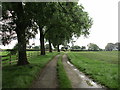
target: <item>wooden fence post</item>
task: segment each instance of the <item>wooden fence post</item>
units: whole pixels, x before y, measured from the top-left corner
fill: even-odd
[[[31,57],[31,51],[30,53],[30,59]]]
[[[32,51],[31,53],[31,58],[32,56]]]
[[[28,51],[28,59],[30,57],[30,53]]]
[[[10,65],[11,63],[11,51],[9,55],[10,57]]]
[[[30,54],[30,57],[32,57],[32,51]]]
[[[18,60],[18,51],[16,54],[16,60]]]
[[[39,52],[38,50],[38,54],[39,56]]]

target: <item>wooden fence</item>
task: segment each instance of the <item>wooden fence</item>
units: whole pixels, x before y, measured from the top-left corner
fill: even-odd
[[[13,55],[10,53],[6,55],[2,55],[0,56],[0,60],[1,60],[3,65],[6,64],[11,64],[18,61],[18,54],[14,55]],[[30,51],[32,50],[27,50],[27,56],[28,60],[33,57],[38,56],[36,55],[40,55],[40,52],[35,50],[34,52],[34,50]]]
[[[8,55],[4,55],[0,56],[1,58],[2,64],[8,64],[6,63],[12,64],[12,63],[17,61],[18,60],[16,55],[16,60],[11,60],[13,59],[11,54],[6,54]]]

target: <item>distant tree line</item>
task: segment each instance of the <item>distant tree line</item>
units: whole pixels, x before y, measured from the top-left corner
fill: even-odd
[[[114,50],[118,51],[116,50],[120,51],[120,43],[118,42],[114,44],[112,43],[108,43],[105,47],[105,49],[103,49],[99,48],[99,46],[93,43],[90,43],[86,46],[88,47],[82,46],[81,47],[77,45],[73,46],[69,47],[71,46],[67,47],[67,49],[64,48],[66,47],[62,47],[61,50],[66,51],[64,50],[70,49],[72,51],[114,51],[112,50],[116,51]]]

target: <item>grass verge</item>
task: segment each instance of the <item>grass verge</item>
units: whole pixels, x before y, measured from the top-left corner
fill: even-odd
[[[8,65],[3,67],[2,70],[2,88],[29,88],[34,79],[35,79],[42,68],[50,61],[53,56],[57,55],[57,52],[52,52],[54,53],[48,53],[44,56],[38,56],[34,57],[29,60],[30,64],[29,65],[19,66],[14,65],[16,64],[12,65]]]
[[[118,58],[117,60],[118,54],[117,56],[116,52],[69,52],[68,55],[69,59],[70,57],[70,62],[76,66],[79,70],[83,72],[90,77],[95,81],[96,81],[101,84],[109,88],[118,88]]]
[[[62,88],[68,88],[70,90],[72,88],[71,83],[66,73],[63,65],[61,59],[63,58],[61,57],[60,56],[57,64],[57,72],[59,85],[59,88],[62,90]]]

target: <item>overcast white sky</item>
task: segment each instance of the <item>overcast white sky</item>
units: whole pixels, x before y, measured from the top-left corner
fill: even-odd
[[[80,0],[79,3],[80,5],[81,3],[84,7],[86,12],[87,11],[89,14],[89,16],[93,18],[93,25],[91,29],[90,30],[90,34],[88,38],[81,37],[76,41],[74,45],[85,46],[87,46],[87,44],[92,43],[93,43],[97,44],[100,48],[104,49],[104,47],[105,47],[107,43],[114,43],[118,42],[118,1],[120,0]],[[0,44],[0,48],[4,49],[9,48],[13,48],[13,47],[16,42],[17,41],[12,41],[10,45],[6,46],[1,46]],[[37,35],[37,40],[35,40],[34,39],[35,45],[39,45],[39,35]],[[33,40],[31,41],[32,43],[33,41]]]
[[[89,38],[84,39],[86,38],[81,37],[76,41],[75,45],[81,45],[79,46],[85,45],[85,46],[89,43],[94,43],[98,45],[99,47],[104,49],[104,47],[105,47],[107,43],[114,43],[118,42],[118,1],[120,0],[79,0],[79,4],[82,4],[84,6],[85,10],[86,11],[90,14],[88,15],[93,18],[93,25],[91,29],[90,30],[91,34],[90,32]]]

